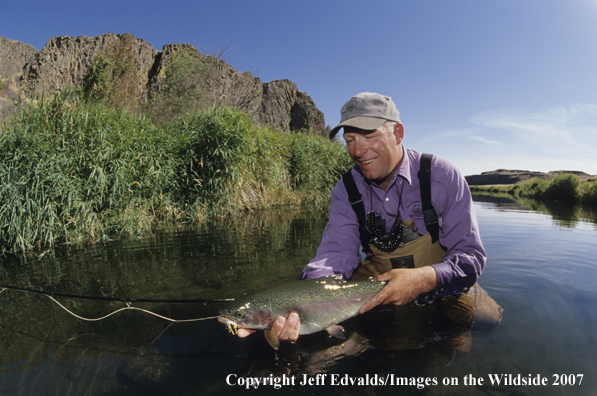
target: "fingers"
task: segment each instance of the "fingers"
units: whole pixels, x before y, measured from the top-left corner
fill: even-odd
[[[386,303],[388,299],[390,294],[389,285],[386,285],[385,287],[359,309],[359,313],[362,314],[374,308],[379,305]]]
[[[279,316],[271,327],[277,333],[280,340],[296,341],[298,338],[300,330],[300,317],[295,311],[289,314],[288,318],[286,318]],[[256,330],[249,329],[243,328],[238,328],[237,335],[242,338],[249,336],[251,334],[256,332]]]
[[[390,289],[388,283],[385,287],[367,302],[358,310],[360,314],[364,313],[376,307],[377,306],[383,304],[387,300]],[[376,277],[378,281],[389,281],[392,277],[389,272],[380,275]]]
[[[298,338],[300,330],[300,317],[295,311],[289,314],[288,318],[278,317],[275,322],[274,326],[279,332],[279,339],[281,340],[296,341]]]
[[[363,314],[364,313],[371,310],[379,305],[385,304],[389,304],[395,301],[397,293],[395,290],[395,286],[394,282],[390,282],[396,275],[391,271],[380,275],[377,277],[377,281],[388,282],[379,292],[368,301],[359,309],[359,313]]]
[[[246,337],[251,334],[255,332],[255,330],[247,329],[243,328],[239,328],[237,332],[238,337],[242,338]]]
[[[415,269],[395,269],[387,272],[377,277],[377,280],[387,282],[383,289],[360,308],[359,313],[364,313],[379,305],[386,304],[404,305],[414,300],[418,295],[435,289],[437,282],[437,275],[435,271],[432,267],[424,267]]]

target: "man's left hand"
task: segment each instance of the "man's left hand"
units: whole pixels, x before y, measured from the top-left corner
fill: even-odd
[[[387,282],[383,289],[360,308],[359,313],[364,313],[379,305],[391,304],[398,305],[404,305],[414,300],[419,295],[434,290],[437,286],[437,275],[435,269],[429,265],[424,267],[409,269],[393,269],[377,277],[377,280]]]

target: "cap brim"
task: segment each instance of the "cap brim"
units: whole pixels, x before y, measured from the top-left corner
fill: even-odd
[[[333,139],[340,129],[344,127],[352,127],[365,130],[374,130],[382,126],[387,120],[382,118],[366,117],[354,117],[342,122],[332,129],[329,135],[329,139]]]

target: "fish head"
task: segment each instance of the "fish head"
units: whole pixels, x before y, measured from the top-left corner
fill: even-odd
[[[269,328],[275,319],[275,318],[271,310],[266,307],[260,307],[250,303],[247,303],[239,306],[237,305],[222,309],[219,313],[218,321],[228,325],[230,331],[234,333],[237,328],[260,329],[265,329]]]

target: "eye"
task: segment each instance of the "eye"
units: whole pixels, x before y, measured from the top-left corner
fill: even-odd
[[[243,312],[239,311],[237,311],[235,315],[238,318],[242,318],[246,315]]]

